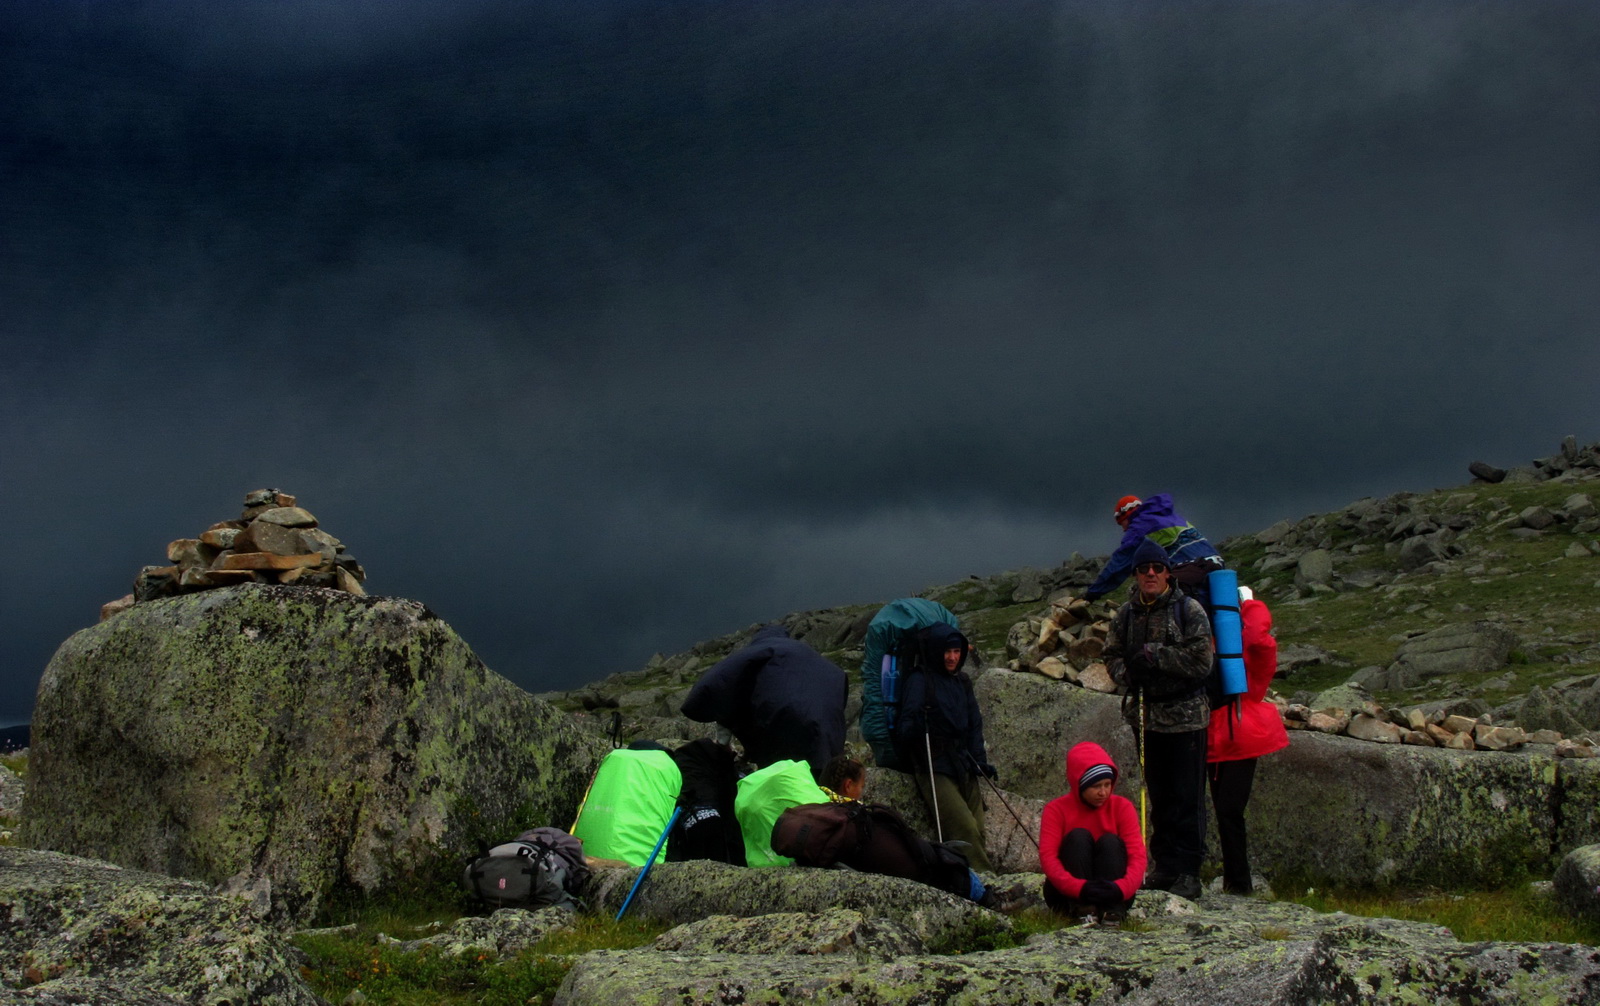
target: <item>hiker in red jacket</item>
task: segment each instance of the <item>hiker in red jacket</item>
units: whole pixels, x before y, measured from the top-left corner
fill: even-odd
[[[1039,843],[1041,867],[1046,876],[1043,894],[1046,904],[1056,912],[1074,916],[1095,915],[1104,924],[1120,923],[1143,880],[1147,856],[1136,811],[1131,802],[1113,791],[1119,772],[1110,755],[1100,745],[1081,741],[1070,750],[1065,761],[1068,793],[1046,804],[1042,812]]]
[[[1257,758],[1285,748],[1290,741],[1276,706],[1264,698],[1277,667],[1277,644],[1271,633],[1272,615],[1264,602],[1250,598],[1241,603],[1243,654],[1248,683],[1247,694],[1241,698],[1236,716],[1228,705],[1211,712],[1207,755],[1209,787],[1223,856],[1223,892],[1248,896],[1254,888],[1248,858],[1244,811],[1250,796]]]

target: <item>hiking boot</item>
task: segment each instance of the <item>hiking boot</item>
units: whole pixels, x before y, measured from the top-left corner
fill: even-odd
[[[1099,913],[1098,922],[1101,927],[1108,928],[1117,928],[1128,918],[1126,908],[1122,906],[1114,906],[1103,910]]]
[[[1142,886],[1143,889],[1165,891],[1170,890],[1175,882],[1179,879],[1178,875],[1164,872],[1158,869],[1147,875]]]
[[[1166,890],[1175,895],[1191,901],[1198,901],[1203,893],[1199,878],[1193,875],[1185,874],[1177,877]]]

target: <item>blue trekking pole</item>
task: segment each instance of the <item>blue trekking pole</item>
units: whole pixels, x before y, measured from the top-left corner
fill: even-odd
[[[667,839],[669,833],[681,813],[682,807],[675,808],[656,844],[649,859],[641,870],[613,921],[620,921],[655,861]]]

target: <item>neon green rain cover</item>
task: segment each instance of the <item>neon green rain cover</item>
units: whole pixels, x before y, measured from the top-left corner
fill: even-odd
[[[572,833],[583,842],[585,855],[622,861],[634,867],[644,866],[672,815],[682,784],[681,773],[667,751],[618,749],[608,753],[601,763]],[[660,862],[665,852],[665,846],[656,861]]]
[[[794,806],[828,802],[828,795],[815,783],[807,762],[784,759],[739,780],[735,804],[735,813],[743,835],[747,863],[749,867],[791,866],[794,860],[775,854],[770,845],[773,827],[784,810]]]

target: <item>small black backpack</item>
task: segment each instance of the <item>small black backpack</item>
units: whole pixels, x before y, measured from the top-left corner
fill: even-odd
[[[479,901],[493,908],[536,908],[554,905],[575,910],[578,906],[577,896],[589,875],[580,840],[556,828],[542,827],[525,832],[512,841],[488,848],[465,868],[462,885]]]

